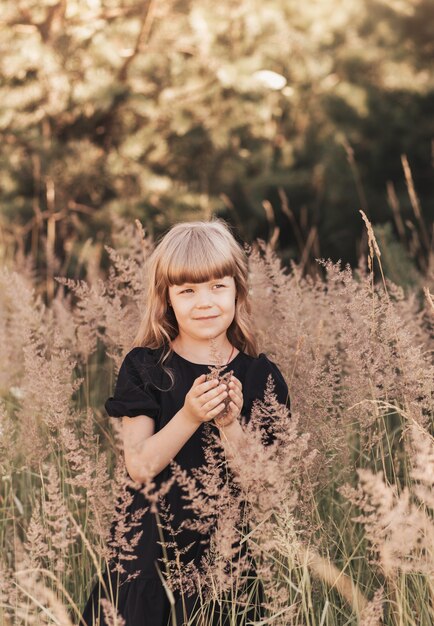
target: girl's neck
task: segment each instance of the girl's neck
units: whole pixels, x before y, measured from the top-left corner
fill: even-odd
[[[196,342],[189,338],[183,341],[178,335],[171,343],[172,349],[178,354],[187,360],[198,363],[209,363],[213,362],[211,346],[210,341],[204,341]],[[217,337],[215,341],[216,348],[223,362],[227,361],[232,351],[232,358],[237,354],[238,350],[234,348],[226,336],[222,337]]]

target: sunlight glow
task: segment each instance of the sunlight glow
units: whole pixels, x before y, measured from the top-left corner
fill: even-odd
[[[285,77],[273,71],[269,70],[260,70],[253,73],[253,78],[259,82],[264,86],[274,90],[279,90],[286,86],[287,81]]]

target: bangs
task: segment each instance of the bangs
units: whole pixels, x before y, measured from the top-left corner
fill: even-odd
[[[214,245],[218,242],[209,239],[196,236],[193,228],[185,238],[172,252],[171,257],[166,266],[166,276],[167,284],[171,286],[187,283],[200,283],[215,279],[223,278],[225,276],[235,276],[236,272],[236,265],[230,250],[218,245]]]

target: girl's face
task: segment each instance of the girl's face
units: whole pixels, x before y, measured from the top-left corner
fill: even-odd
[[[169,287],[169,299],[178,323],[180,335],[184,334],[189,336],[193,339],[208,339],[219,335],[227,330],[234,318],[235,312],[235,300],[236,292],[235,281],[233,277],[227,276],[221,279],[215,279],[202,283],[189,283]]]

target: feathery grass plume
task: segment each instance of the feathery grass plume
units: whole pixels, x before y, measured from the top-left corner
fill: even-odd
[[[309,471],[315,460],[316,451],[308,451],[309,434],[299,434],[299,420],[295,413],[288,422],[288,411],[285,405],[280,405],[274,393],[274,383],[270,374],[263,401],[256,400],[252,408],[251,418],[246,426],[247,438],[236,460],[229,462],[236,467],[235,476],[248,503],[248,517],[250,525],[249,538],[252,554],[259,565],[258,572],[265,585],[267,600],[264,606],[270,611],[282,611],[287,605],[287,597],[282,588],[276,587],[275,574],[276,570],[287,571],[287,577],[294,568],[307,566],[313,575],[327,585],[336,589],[358,615],[366,606],[368,601],[352,579],[340,570],[327,558],[320,555],[313,545],[309,543],[309,529],[303,518],[312,517],[313,491],[314,485],[310,483]],[[275,440],[272,445],[264,446],[264,426],[273,433]]]
[[[74,312],[71,294],[65,292],[64,288],[58,287],[50,303],[50,309],[53,321],[53,326],[61,330],[60,336],[63,342],[63,346],[69,349],[72,357],[78,361],[76,362],[81,362],[83,353],[86,353],[86,348],[77,342],[76,324],[74,318]]]
[[[89,534],[95,537],[107,537],[112,519],[116,486],[110,476],[109,469],[110,463],[107,450],[98,451],[99,447],[99,436],[95,435],[93,431],[95,419],[92,410],[88,408],[84,420],[80,422],[80,428],[74,431],[71,426],[64,426],[59,430],[58,443],[62,451],[65,465],[65,484],[72,486],[69,495],[72,500],[81,505],[86,504],[88,515],[86,523]]]
[[[111,262],[106,280],[99,278],[90,283],[59,277],[55,277],[58,283],[71,290],[74,296],[74,303],[72,307],[72,316],[76,331],[75,345],[80,359],[84,363],[96,351],[98,339],[105,345],[109,356],[115,361],[115,366],[119,368],[125,351],[129,348],[132,340],[131,332],[139,323],[143,307],[147,304],[143,301],[146,285],[146,259],[152,251],[152,244],[137,219],[135,227],[114,214],[112,218],[117,227],[112,236],[117,247],[104,246]]]
[[[24,546],[17,534],[14,538],[14,554],[15,560],[14,581],[15,589],[13,609],[14,624],[24,624],[29,626],[45,623],[61,624],[63,626],[74,626],[66,607],[58,595],[58,591],[49,587],[43,579],[39,570],[32,567]]]
[[[183,596],[190,595],[196,591],[197,569],[193,561],[185,562],[184,555],[195,545],[195,541],[181,546],[176,537],[182,532],[183,526],[176,528],[173,523],[174,519],[174,515],[170,511],[168,503],[162,497],[159,502],[158,523],[157,521],[160,537],[159,543],[162,547],[162,555],[159,565],[160,573],[163,566],[164,570],[163,577],[165,585],[172,592],[179,590]]]
[[[149,467],[149,474],[141,484],[131,480],[126,470],[124,459],[119,455],[116,465],[113,483],[115,506],[115,512],[112,516],[110,526],[105,529],[105,533],[101,538],[103,544],[97,547],[97,553],[110,564],[111,571],[129,575],[124,578],[125,582],[130,581],[140,575],[140,569],[134,568],[134,562],[137,558],[136,547],[143,533],[141,521],[142,517],[148,510],[157,517],[157,525],[159,529],[163,554],[162,563],[166,565],[169,572],[172,566],[166,555],[168,546],[173,547],[162,531],[166,527],[173,534],[177,534],[170,524],[170,519],[165,518],[164,497],[171,488],[175,481],[174,477],[162,482],[157,489],[153,474],[153,468]],[[140,490],[148,504],[138,509],[131,514],[130,508],[135,490]],[[126,562],[133,562],[128,567],[126,567]]]
[[[416,423],[409,425],[408,432],[411,445],[409,452],[412,467],[410,473],[414,482],[413,486],[413,490],[420,502],[434,513],[434,439],[430,433],[425,430]],[[434,560],[434,544],[431,549]]]
[[[19,385],[22,374],[23,350],[31,338],[50,336],[51,332],[46,308],[40,297],[35,295],[35,289],[29,278],[3,266],[0,270],[0,339],[2,343],[2,358],[0,370],[0,392],[2,396],[10,387]]]
[[[357,469],[360,483],[356,489],[347,485],[341,488],[341,493],[357,507],[361,510],[361,514],[353,518],[353,521],[361,523],[372,548],[376,562],[385,576],[391,579],[400,571],[422,573],[431,576],[434,572],[434,525],[431,519],[418,504],[414,502],[409,488],[404,487],[400,494],[395,485],[386,484],[381,472],[375,473],[368,469]]]
[[[316,455],[315,451],[308,452],[309,434],[300,435],[298,431],[298,417],[294,414],[288,421],[288,410],[285,405],[279,405],[274,390],[274,382],[271,375],[269,375],[263,400],[256,400],[252,407],[250,419],[244,426],[246,436],[238,453],[229,463],[234,472],[234,480],[240,489],[245,507],[245,513],[249,526],[249,541],[252,553],[257,563],[268,601],[268,607],[273,606],[275,610],[280,610],[279,600],[281,591],[276,588],[274,580],[276,567],[285,567],[282,558],[293,560],[295,549],[295,539],[303,528],[305,532],[307,525],[299,524],[300,517],[296,514],[299,506],[307,509],[311,487],[305,479]],[[304,503],[300,505],[300,493],[303,489],[304,495]],[[273,440],[270,446],[263,444],[270,441],[270,436]]]
[[[281,265],[281,261],[269,245],[259,238],[257,244],[251,248],[248,255],[250,294],[252,306],[252,319],[255,323],[255,332],[261,350],[273,355],[277,354],[284,359],[279,361],[284,371],[286,363],[290,363],[290,356],[287,351],[294,345],[292,333],[294,326],[292,322],[297,322],[297,303],[292,296],[296,281],[294,276],[287,275]],[[273,312],[271,317],[269,311]],[[267,331],[271,328],[272,332]]]
[[[204,433],[207,443],[205,450],[206,463],[188,472],[179,467],[175,460],[171,460],[172,478],[181,490],[185,510],[192,512],[181,524],[180,528],[173,528],[173,515],[162,497],[159,506],[159,523],[165,555],[161,562],[164,567],[164,579],[171,591],[178,590],[184,595],[190,595],[196,591],[202,596],[206,612],[210,607],[210,602],[215,601],[221,602],[225,599],[237,596],[237,590],[247,567],[247,558],[239,553],[240,532],[239,527],[241,509],[239,495],[234,488],[228,475],[228,469],[224,464],[222,443],[210,424],[204,424]],[[193,558],[189,560],[184,556],[191,545],[178,545],[176,537],[182,529],[195,530],[203,535],[204,556],[199,564]]]
[[[95,548],[106,561],[111,563],[110,569],[122,575],[126,574],[125,562],[136,560],[135,548],[143,533],[140,529],[141,523],[140,519],[149,507],[142,507],[132,514],[130,512],[130,507],[134,497],[131,488],[137,487],[136,483],[130,479],[120,458],[116,465],[113,485],[114,491],[115,505],[113,509],[112,524],[103,537],[103,544]],[[139,570],[128,575],[128,579],[132,579],[139,575]]]
[[[7,410],[6,402],[0,399],[0,474],[4,480],[11,476],[15,466],[14,461],[14,454],[12,453],[15,443],[17,437],[15,424],[11,420]]]
[[[200,567],[203,571],[200,580],[202,593],[209,591],[213,586],[210,576],[214,584],[218,583],[218,589],[220,594],[228,590],[231,580],[228,574],[228,570],[236,553],[236,543],[239,538],[239,532],[236,526],[240,519],[239,499],[231,488],[230,479],[225,479],[225,469],[222,464],[221,451],[221,443],[209,424],[204,435],[208,443],[205,454],[206,464],[192,470],[191,475],[172,461],[173,475],[183,493],[184,511],[192,511],[190,516],[183,520],[181,527],[202,533],[204,537],[202,543],[208,548]],[[184,579],[184,571],[178,571],[178,581],[172,577],[171,581],[175,588],[185,587],[189,581]],[[197,589],[197,576],[190,582],[189,589],[194,592],[193,581]],[[193,560],[188,565],[193,570]]]
[[[376,416],[367,414],[365,407],[357,405],[367,397],[390,400],[395,396],[402,405],[424,398],[423,421],[432,409],[432,396],[429,392],[433,373],[432,366],[420,345],[426,344],[427,336],[420,327],[416,297],[404,300],[398,287],[389,282],[389,289],[394,297],[394,303],[388,308],[388,298],[384,291],[373,287],[371,276],[363,273],[362,266],[354,278],[348,265],[343,271],[337,262],[318,260],[326,269],[325,282],[302,277],[293,263],[291,276],[281,274],[277,279],[285,285],[280,295],[273,291],[265,277],[273,256],[272,250],[262,258],[257,249],[249,256],[249,264],[252,269],[252,296],[255,312],[255,323],[259,328],[259,336],[268,337],[264,347],[282,366],[298,409],[303,417],[303,427],[312,434],[311,444],[325,453],[318,456],[318,473],[327,476],[323,467],[339,461],[344,466],[350,462],[347,436],[353,424],[360,424],[365,431],[378,420]],[[270,274],[275,280],[278,264],[273,263]],[[273,316],[269,317],[270,297],[272,293]],[[377,250],[371,237],[372,254]]]
[[[361,612],[359,624],[362,626],[380,626],[383,624],[384,612],[384,608],[383,604],[384,600],[384,589],[382,586],[375,591],[372,599]]]
[[[53,345],[49,346],[37,340],[29,340],[28,345],[23,348],[24,358],[24,368],[21,386],[23,398],[17,412],[19,435],[27,461],[36,467],[51,451],[46,442],[50,432],[55,433],[64,425],[75,423],[76,416],[71,407],[71,398],[81,385],[83,379],[73,379],[73,372],[76,362],[72,360],[69,351],[61,346],[58,333],[55,332]],[[56,446],[55,438],[52,443]]]
[[[381,256],[381,252],[377,243],[375,235],[371,224],[364,211],[360,209],[360,213],[367,229],[369,250],[368,263],[369,270],[372,271],[373,269],[373,262],[375,255],[379,259]]]
[[[347,380],[353,386],[358,382],[358,388],[364,393],[365,397],[374,400],[388,401],[403,407],[417,406],[419,411],[419,421],[426,424],[434,407],[434,400],[431,390],[434,368],[423,347],[423,331],[420,326],[421,313],[417,311],[417,303],[413,300],[395,302],[382,300],[380,294],[376,292],[372,307],[372,328],[363,345],[361,345],[362,357],[369,356],[368,362],[363,357],[358,368],[363,377],[359,377],[356,370]],[[354,339],[351,337],[347,340],[349,353]]]
[[[273,292],[270,305],[271,288],[266,277],[273,253],[269,252],[263,259],[257,250],[249,256],[249,264],[252,268],[252,296],[255,320],[260,336],[267,337],[267,341],[262,343],[267,353],[278,362],[287,381],[296,406],[303,418],[302,428],[312,434],[311,445],[324,453],[318,461],[318,475],[325,475],[324,467],[331,464],[337,455],[347,453],[348,448],[345,444],[345,431],[342,421],[345,414],[342,410],[347,403],[351,407],[352,400],[344,383],[344,365],[341,352],[334,357],[329,355],[337,349],[336,333],[337,329],[331,309],[335,300],[336,283],[332,285],[301,278],[294,264],[291,276],[281,275],[276,279],[277,269],[274,262],[271,274],[277,284],[283,283],[285,287]],[[356,285],[344,277],[346,287],[356,289]],[[270,306],[274,314],[269,316]],[[341,397],[341,402],[333,402]],[[332,268],[335,273],[340,270]]]
[[[415,188],[412,174],[407,155],[403,154],[401,157],[401,161],[405,177],[407,189],[412,207],[420,229],[421,238],[426,252],[430,251],[431,247],[429,236],[423,216],[421,205]]]
[[[102,607],[105,623],[109,626],[126,626],[126,621],[119,613],[110,601],[105,598],[100,599],[100,603]]]
[[[27,551],[30,565],[34,568],[40,567],[41,568],[46,567],[47,561],[54,558],[54,551],[49,548],[49,534],[44,526],[43,520],[42,507],[40,502],[36,502],[33,508],[30,520],[26,530],[26,539],[23,545]]]
[[[414,335],[410,334],[408,325],[403,326],[403,320],[396,308],[391,306],[387,284],[392,285],[391,281],[386,281],[380,259],[381,255],[373,230],[372,226],[363,211],[360,211],[367,228],[371,262],[368,269],[373,270],[373,263],[374,252],[377,257],[383,282],[385,295],[387,299],[387,320],[389,324],[385,325],[385,330],[391,330],[388,334],[389,343],[395,347],[395,353],[399,360],[398,366],[401,370],[397,371],[403,379],[400,386],[404,406],[409,406],[411,402],[411,394],[416,389],[416,395],[422,410],[422,424],[427,421],[423,419],[431,414],[434,407],[434,399],[430,390],[430,382],[426,375],[426,369],[421,363],[427,359],[421,358],[419,346],[414,346],[415,335],[419,330],[414,322],[414,316],[420,317],[420,313],[415,311],[413,315],[408,320],[416,331]],[[428,377],[434,373],[434,367],[432,363]],[[418,359],[421,367],[415,368]],[[373,271],[372,272],[372,283],[373,281]]]
[[[66,278],[56,277],[57,282],[71,290],[77,301],[74,306],[72,315],[75,328],[74,346],[81,361],[85,363],[96,350],[98,339],[102,339],[109,346],[112,340],[114,346],[117,341],[120,346],[125,342],[126,329],[137,320],[132,320],[128,315],[129,308],[121,309],[121,294],[114,295],[109,298],[107,286],[101,279],[91,286],[83,280],[79,281]],[[107,327],[107,319],[117,320],[109,330]]]
[[[14,570],[3,560],[3,554],[0,558],[0,623],[4,623],[7,626],[12,626],[14,615],[13,611],[18,602],[18,590],[14,583]]]
[[[146,233],[138,219],[134,224],[127,221],[113,213],[112,220],[120,226],[114,232],[113,240],[116,248],[105,245],[105,248],[112,263],[109,270],[108,279],[110,286],[110,293],[114,293],[120,290],[124,291],[124,295],[140,302],[143,295],[143,290],[147,280],[146,261],[153,249],[153,245],[149,237],[146,237]]]
[[[69,548],[74,544],[76,535],[75,529],[68,523],[67,509],[61,487],[59,474],[53,464],[48,464],[46,478],[42,477],[42,493],[46,493],[36,505],[33,511],[27,530],[27,538],[24,546],[29,556],[30,566],[46,568],[58,574],[70,575],[70,564],[67,558]]]

